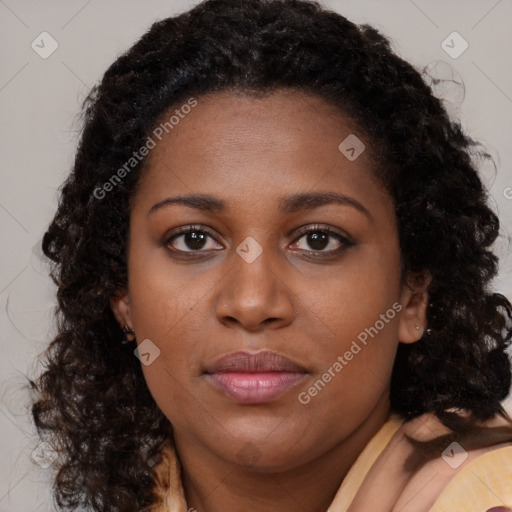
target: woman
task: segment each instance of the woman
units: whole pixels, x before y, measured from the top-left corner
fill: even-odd
[[[414,68],[391,52],[388,41],[370,26],[358,26],[313,2],[298,0],[208,0],[180,16],[159,21],[109,68],[86,102],[84,127],[73,170],[64,186],[57,213],[43,240],[44,253],[53,260],[60,312],[59,333],[47,352],[48,368],[36,385],[41,397],[32,407],[36,426],[60,454],[55,482],[55,500],[60,507],[128,511],[383,511],[505,510],[512,505],[512,421],[501,405],[511,385],[510,361],[505,351],[510,342],[512,309],[508,299],[487,289],[498,268],[491,246],[500,230],[471,157],[476,145],[448,115]]]

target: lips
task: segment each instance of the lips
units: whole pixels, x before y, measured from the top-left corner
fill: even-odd
[[[214,388],[225,396],[238,403],[253,404],[268,402],[276,399],[297,385],[308,373],[306,369],[288,358],[274,352],[265,350],[255,353],[244,351],[235,352],[222,357],[214,362],[206,368],[205,375],[208,382],[212,384]]]
[[[254,353],[243,351],[235,352],[227,355],[217,360],[206,369],[206,373],[235,372],[288,372],[301,373],[306,372],[305,368],[300,366],[289,359],[274,352],[265,350],[260,352]]]

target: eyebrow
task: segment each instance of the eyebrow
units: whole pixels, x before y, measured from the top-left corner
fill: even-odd
[[[353,207],[370,218],[372,217],[368,210],[360,203],[354,199],[339,193],[330,192],[318,193],[302,193],[284,197],[279,201],[280,209],[284,214],[291,214],[300,211],[307,211],[315,209],[328,204],[336,204]],[[153,205],[148,212],[148,215],[153,213],[169,205],[179,204],[206,212],[213,213],[225,212],[228,209],[227,204],[224,200],[208,195],[198,194],[200,195],[192,195],[169,197]]]

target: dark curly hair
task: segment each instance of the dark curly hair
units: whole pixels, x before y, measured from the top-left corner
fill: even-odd
[[[101,199],[96,193],[145,141],[165,113],[186,100],[222,90],[257,96],[288,88],[319,96],[337,107],[355,123],[376,165],[373,171],[394,200],[399,231],[403,276],[428,271],[433,278],[429,287],[428,331],[418,343],[399,345],[391,382],[391,409],[407,421],[428,411],[436,414],[449,427],[460,431],[505,410],[501,405],[511,386],[511,366],[506,351],[512,337],[510,301],[487,288],[497,272],[498,260],[490,247],[499,235],[499,221],[488,205],[488,197],[477,172],[474,156],[477,145],[448,114],[418,71],[394,53],[387,38],[369,25],[356,25],[312,0],[207,0],[181,15],[159,21],[111,65],[83,103],[84,126],[72,171],[62,188],[58,210],[42,241],[43,252],[52,262],[51,275],[58,287],[58,333],[45,352],[45,370],[32,385],[38,395],[31,409],[38,433],[60,453],[54,485],[54,498],[61,509],[74,510],[83,505],[97,511],[139,511],[151,504],[152,471],[163,442],[172,435],[171,425],[152,398],[133,350],[120,343],[124,335],[112,312],[109,300],[127,285],[127,240],[131,201],[147,160],[143,159]],[[465,423],[453,411],[459,409],[470,411]]]

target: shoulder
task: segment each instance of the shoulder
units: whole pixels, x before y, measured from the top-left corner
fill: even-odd
[[[456,473],[443,490],[428,512],[468,511],[475,512],[485,512],[494,507],[512,507],[512,444],[492,449],[463,464]],[[460,453],[461,458],[465,457],[465,453]]]
[[[505,418],[498,415],[484,422],[479,422],[475,427],[463,434],[453,432],[442,424],[434,415],[427,414],[404,426],[408,438],[416,448],[423,446],[422,452],[427,456],[427,460],[412,478],[412,487],[408,491],[414,490],[414,483],[421,484],[428,482],[422,493],[426,502],[429,502],[428,512],[450,512],[455,511],[486,512],[494,507],[512,507],[512,423],[509,417]]]

